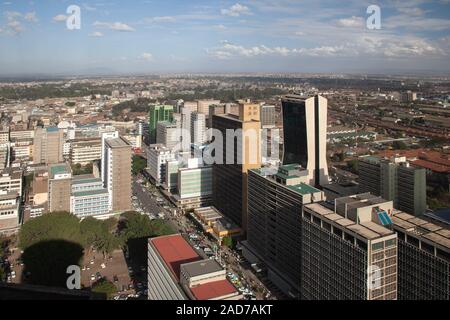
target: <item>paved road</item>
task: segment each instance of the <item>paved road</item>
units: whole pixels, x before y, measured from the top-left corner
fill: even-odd
[[[142,209],[143,209],[145,213],[150,214],[156,215],[161,212],[165,210],[164,209],[160,207],[157,203],[156,199],[153,197],[151,195],[145,188],[145,187],[140,184],[135,180],[132,185],[132,189],[133,195],[137,197]]]
[[[173,207],[173,205],[167,201],[159,190],[152,185],[151,192],[136,181],[141,179],[139,176],[133,183],[133,195],[136,196],[144,213],[156,215],[161,212],[165,213],[168,220],[167,220],[178,233],[187,234],[194,230],[199,229],[192,222],[192,221],[182,214],[175,216],[170,212],[162,207],[165,205],[159,206],[156,200],[158,198],[163,198],[169,207]],[[251,267],[242,265],[236,258],[236,253],[226,248],[222,248],[219,252],[222,261],[226,263],[227,271],[242,275],[241,282],[244,287],[250,287],[254,289],[259,288],[259,290],[254,290],[258,299],[264,299],[264,294],[260,294],[260,290],[267,293],[267,285],[264,285],[252,271]],[[201,242],[212,249],[216,243],[214,243],[206,237]],[[156,191],[156,196],[151,195]]]

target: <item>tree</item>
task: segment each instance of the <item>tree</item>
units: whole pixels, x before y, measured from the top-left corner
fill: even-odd
[[[347,166],[348,170],[352,172],[353,173],[358,174],[359,170],[359,162],[356,160],[352,160],[347,162]]]
[[[132,165],[132,172],[135,176],[136,175],[140,173],[146,168],[147,164],[146,160],[140,156],[135,155],[133,156]]]
[[[23,225],[19,233],[19,247],[23,250],[37,243],[49,240],[66,240],[66,241],[79,244],[84,247],[84,240],[81,233],[80,226],[80,220],[75,216],[67,212],[53,212],[34,219],[30,220]]]
[[[120,233],[120,239],[125,246],[125,244],[130,256],[135,261],[139,263],[145,264],[147,257],[147,243],[148,238],[164,235],[172,234],[173,232],[172,228],[163,220],[152,220],[146,215],[142,215],[133,211],[122,213],[118,228]]]
[[[80,226],[81,232],[86,246],[94,248],[103,254],[104,258],[116,248],[120,247],[120,243],[118,239],[110,232],[114,231],[110,229],[110,222],[101,221],[96,219],[92,217],[89,217],[80,222]]]
[[[233,248],[234,244],[233,239],[231,237],[227,236],[222,239],[222,244],[227,247],[231,249]]]
[[[393,148],[396,150],[404,150],[408,149],[408,148],[405,142],[401,141],[394,141],[393,144]]]
[[[115,285],[109,281],[103,278],[94,283],[91,290],[91,291],[95,293],[105,294],[107,298],[107,299],[111,299],[112,296],[116,293],[117,293],[117,289]]]

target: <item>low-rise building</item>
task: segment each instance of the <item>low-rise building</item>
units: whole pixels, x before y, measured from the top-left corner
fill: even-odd
[[[16,191],[10,192],[2,190],[0,193],[0,235],[8,236],[17,233],[19,229],[20,221],[20,198]]]
[[[177,234],[149,239],[148,246],[148,295],[150,300],[237,300],[242,299],[242,295],[226,277],[226,271],[214,260],[202,258],[189,244],[181,235]]]
[[[92,217],[101,218],[109,216],[109,194],[107,189],[103,187],[103,183],[101,179],[90,175],[85,176],[75,176],[72,181],[72,187],[70,201],[70,212],[80,218]]]
[[[70,159],[71,163],[85,165],[90,163],[101,159],[102,148],[101,139],[99,138],[93,138],[95,139],[81,140],[76,140],[71,142],[71,146]]]

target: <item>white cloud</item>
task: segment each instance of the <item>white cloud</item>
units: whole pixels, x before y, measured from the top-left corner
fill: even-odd
[[[218,24],[220,25],[215,25],[214,28],[220,30],[225,30],[228,28],[222,24]]]
[[[337,24],[338,26],[347,27],[363,27],[364,25],[364,19],[361,17],[353,16],[349,18],[338,19]]]
[[[98,32],[94,32],[88,35],[91,37],[102,37],[104,36],[103,33],[96,31]]]
[[[38,22],[37,15],[36,17],[36,12],[30,12],[25,14],[24,19],[29,22]]]
[[[13,35],[18,34],[24,31],[24,29],[22,25],[19,21],[15,20],[8,22],[7,25],[10,30],[10,33],[15,34]]]
[[[221,9],[221,13],[222,15],[226,15],[234,17],[238,17],[241,15],[251,15],[252,13],[248,7],[240,4],[238,3],[236,3],[229,8],[227,9]]]
[[[12,11],[6,11],[5,14],[8,21],[13,21],[17,19],[22,17],[22,14],[20,12]]]
[[[146,61],[154,61],[153,55],[150,53],[143,53],[139,58]]]
[[[67,20],[68,18],[67,16],[63,14],[59,14],[59,15],[53,17],[52,20],[55,22],[63,22]]]
[[[176,21],[176,17],[172,16],[159,16],[155,17],[147,18],[146,20],[150,22],[174,22]]]
[[[135,29],[128,25],[124,23],[120,22],[108,23],[110,22],[103,22],[96,21],[93,25],[97,27],[104,27],[113,30],[123,32],[133,32],[136,30]]]
[[[315,47],[292,48],[282,47],[270,47],[263,45],[249,47],[233,44],[227,41],[222,41],[221,46],[210,49],[206,49],[207,54],[214,58],[222,60],[236,58],[250,58],[268,56],[283,56],[281,57],[296,56],[325,57],[356,57],[356,56],[397,58],[401,59],[413,57],[445,56],[449,54],[440,43],[433,43],[420,38],[410,37],[380,36],[376,38],[367,36],[362,36],[341,44],[317,46]]]

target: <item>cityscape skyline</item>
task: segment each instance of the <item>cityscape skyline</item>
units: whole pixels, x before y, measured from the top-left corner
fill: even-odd
[[[252,1],[190,2],[136,1],[128,2],[125,8],[116,1],[77,2],[44,0],[37,4],[33,2],[6,1],[0,4],[0,41],[3,49],[0,53],[0,76],[43,74],[72,75],[96,75],[179,72],[287,72],[410,73],[450,72],[448,63],[450,22],[447,18],[450,11],[447,0],[383,1],[376,2],[381,11],[381,29],[369,30],[365,24],[368,17],[367,8],[374,3],[370,1],[348,1],[344,8],[338,1]],[[67,30],[67,8],[72,4],[80,6],[81,25],[79,30]]]

